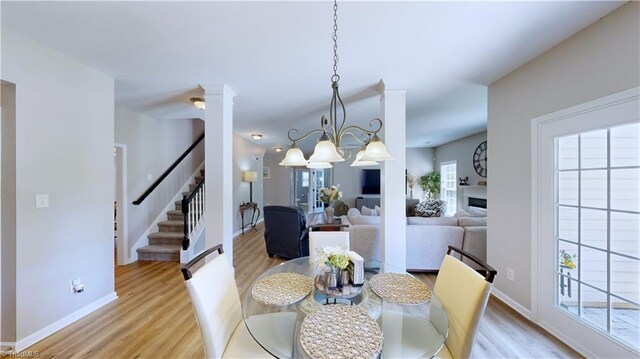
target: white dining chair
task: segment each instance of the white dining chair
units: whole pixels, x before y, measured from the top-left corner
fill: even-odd
[[[313,231],[309,233],[309,264],[314,265],[317,258],[317,250],[324,247],[331,246],[343,247],[347,250],[350,250],[349,239],[349,231]]]
[[[455,247],[450,246],[440,268],[435,285],[434,292],[440,300],[446,311],[449,325],[449,333],[446,339],[445,344],[434,358],[451,358],[455,359],[470,358],[479,325],[488,301],[489,295],[493,280],[497,272],[493,268],[476,257]],[[485,277],[458,259],[451,255],[452,251],[458,252],[462,257],[466,257],[481,267]]]
[[[249,332],[243,318],[241,304],[232,270],[221,245],[206,250],[181,268],[185,283],[191,298],[197,321],[202,337],[207,358],[273,358],[256,341]],[[255,332],[264,333],[275,333],[282,338],[281,342],[284,348],[277,348],[278,352],[291,353],[294,334],[296,313],[272,313],[250,318],[252,326],[266,326]],[[217,251],[219,255],[208,262],[192,273],[191,269],[208,255]]]

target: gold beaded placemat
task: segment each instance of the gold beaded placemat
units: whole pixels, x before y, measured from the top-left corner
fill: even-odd
[[[381,350],[383,343],[383,334],[378,324],[363,310],[357,307],[340,304],[330,304],[322,307],[305,317],[300,330],[300,342],[303,349],[310,358],[317,359],[332,358],[336,359],[357,358],[375,358]]]
[[[257,281],[252,290],[252,296],[258,301],[264,304],[271,305],[289,305],[297,302],[302,299],[310,293],[313,287],[313,279],[303,275],[295,273],[276,273],[263,278]]]
[[[391,273],[381,273],[373,276],[370,280],[370,284],[372,291],[387,301],[399,304],[421,304],[431,300],[431,290],[424,283],[412,276],[407,274]]]

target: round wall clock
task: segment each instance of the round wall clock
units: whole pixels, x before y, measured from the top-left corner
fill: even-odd
[[[483,177],[487,177],[487,141],[484,141],[477,147],[474,153],[473,158],[473,165],[476,171],[479,175]]]

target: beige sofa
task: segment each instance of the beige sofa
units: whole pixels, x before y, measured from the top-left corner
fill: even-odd
[[[427,218],[417,217],[408,217],[406,225],[406,240],[407,252],[406,262],[408,271],[438,271],[449,245],[460,247],[486,262],[486,217],[431,217]],[[342,224],[349,224],[350,240],[350,248],[365,258],[369,258],[383,261],[384,256],[381,234],[380,217],[372,216],[364,216],[356,209],[350,209],[348,214],[342,217]]]

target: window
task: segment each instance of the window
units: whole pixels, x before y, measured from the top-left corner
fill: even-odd
[[[557,278],[556,293],[556,306],[636,350],[640,349],[640,144],[640,124],[635,123],[555,138],[555,221],[556,253],[555,270]]]
[[[440,192],[442,201],[443,200],[447,203],[445,215],[453,215],[457,210],[457,193],[456,189],[457,183],[456,166],[456,162],[441,163],[441,188]]]

